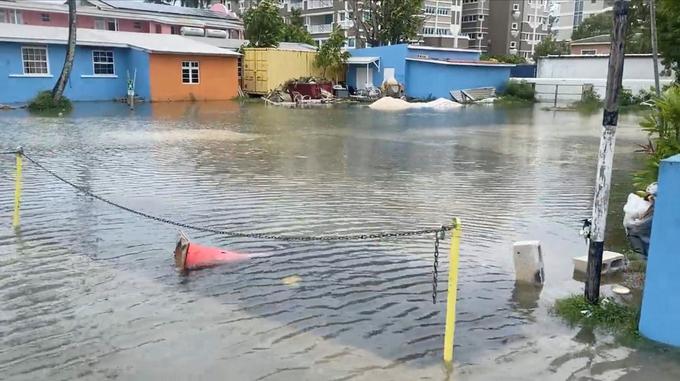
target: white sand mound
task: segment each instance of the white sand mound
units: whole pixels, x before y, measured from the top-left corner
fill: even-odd
[[[424,103],[410,103],[403,100],[389,97],[384,97],[369,105],[370,109],[382,111],[398,111],[412,109],[419,109],[428,108],[442,110],[454,109],[463,106],[455,102],[444,98],[439,98],[433,101]]]

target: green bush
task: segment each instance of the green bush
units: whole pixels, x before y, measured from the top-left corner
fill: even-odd
[[[586,112],[590,112],[598,110],[602,106],[602,102],[599,96],[593,88],[589,88],[584,90],[582,94],[581,100],[574,102],[572,106],[576,108],[577,110]]]
[[[532,84],[528,83],[524,81],[519,82],[509,81],[506,85],[505,89],[502,95],[503,98],[509,97],[510,98],[533,102],[535,99],[535,90]]]
[[[483,54],[479,57],[481,61],[495,61],[500,63],[519,64],[523,64],[528,63],[524,57],[517,55],[493,55]]]
[[[62,95],[61,100],[54,102],[51,91],[42,91],[29,103],[28,107],[29,111],[34,112],[69,112],[72,108],[72,104],[70,100]]]
[[[600,328],[611,332],[615,332],[626,335],[637,336],[638,310],[632,307],[618,303],[609,298],[605,298],[595,305],[590,304],[583,295],[575,295],[564,299],[557,300],[554,307],[554,312],[561,317],[572,326],[577,325],[593,328]]]
[[[670,88],[663,93],[660,98],[653,101],[654,105],[651,113],[646,116],[640,124],[642,129],[649,134],[648,144],[641,145],[640,151],[646,154],[644,169],[634,175],[635,186],[642,189],[651,183],[657,180],[660,161],[673,155],[680,154],[680,87],[675,86]]]

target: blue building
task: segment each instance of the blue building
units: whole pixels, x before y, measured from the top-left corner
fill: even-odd
[[[508,64],[498,64],[480,61],[480,52],[475,50],[443,48],[399,44],[395,45],[352,50],[348,65],[347,81],[348,85],[358,89],[365,88],[368,84],[379,88],[388,78],[393,78],[405,86],[406,95],[415,98],[450,98],[450,91],[482,87],[493,87],[501,91],[510,77],[510,70],[515,66]]]
[[[193,62],[198,62],[203,57],[238,58],[239,54],[180,36],[174,35],[115,32],[78,28],[76,53],[72,70],[64,95],[75,101],[100,101],[126,98],[128,78],[136,78],[135,91],[137,96],[150,100],[171,98],[162,94],[163,88],[157,85],[154,91],[151,57],[185,57]],[[19,103],[29,101],[42,91],[51,90],[56,82],[65,60],[68,33],[67,28],[32,26],[0,23],[0,103]],[[178,67],[176,76],[179,81],[182,77],[182,68]],[[196,91],[196,86],[187,87],[187,91]],[[182,94],[175,92],[173,96],[179,99]]]

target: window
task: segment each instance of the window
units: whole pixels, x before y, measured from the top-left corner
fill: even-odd
[[[509,45],[511,49],[512,49],[516,48],[517,44],[515,41],[511,41]]]
[[[98,18],[96,19],[95,20],[94,29],[105,30],[114,31],[118,30],[117,21],[116,19],[110,19]]]
[[[346,42],[346,46],[349,48],[355,48],[356,46],[356,38],[351,37],[353,38],[348,38]]]
[[[447,8],[438,8],[437,10],[437,14],[442,15],[449,15],[450,10]]]
[[[0,9],[0,23],[6,23],[8,22],[6,18],[6,14],[5,10]]]
[[[50,14],[46,13],[42,13],[41,16],[41,20],[44,22],[50,22]]]
[[[115,75],[114,60],[114,55],[113,51],[100,51],[96,50],[92,52],[93,58],[93,75]]]
[[[581,55],[596,55],[597,53],[598,52],[594,49],[582,49],[581,51]]]
[[[159,24],[155,24],[155,33],[160,34],[162,33],[162,26]]]
[[[139,21],[134,21],[133,24],[134,29],[142,29],[142,23]]]
[[[23,24],[23,16],[21,11],[15,10],[8,10],[7,13],[7,19],[8,20],[4,21],[4,16],[1,20],[3,21],[1,22],[7,22],[13,24]],[[4,9],[3,12],[4,14]]]
[[[433,35],[435,32],[435,28],[433,27],[423,27],[423,34],[428,35]]]
[[[512,23],[511,28],[513,30],[518,30],[518,24],[516,23]]]
[[[519,11],[519,4],[513,4],[513,11]]]
[[[437,8],[433,6],[426,6],[425,9],[425,13],[428,14],[435,14],[437,10]]]
[[[242,79],[243,73],[243,58],[241,57],[239,57],[237,61],[237,73],[239,81]]]
[[[25,75],[34,75],[49,74],[48,56],[47,47],[22,47],[22,51],[23,71]]]
[[[199,62],[195,61],[182,61],[182,83],[187,84],[199,84]]]

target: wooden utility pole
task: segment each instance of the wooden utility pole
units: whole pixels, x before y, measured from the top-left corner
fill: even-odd
[[[594,199],[587,268],[587,276],[585,288],[585,297],[590,303],[595,304],[599,302],[599,296],[606,221],[610,189],[612,168],[614,153],[616,128],[618,123],[619,95],[622,85],[624,61],[625,39],[629,9],[629,0],[616,0],[613,13],[613,29],[608,70],[605,104],[603,115],[603,127],[598,156],[595,194]]]
[[[652,48],[653,54],[654,75],[656,95],[660,97],[660,83],[659,79],[658,58],[657,36],[656,23],[656,9],[655,0],[650,0],[650,15]]]

